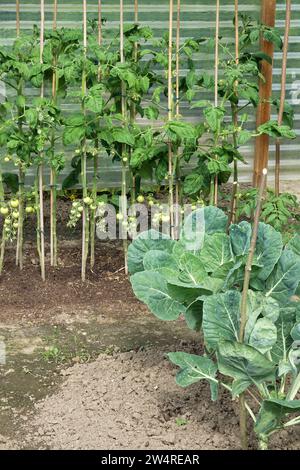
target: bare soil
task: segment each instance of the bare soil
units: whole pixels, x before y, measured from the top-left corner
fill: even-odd
[[[173,323],[164,323],[157,321],[133,295],[128,278],[124,275],[122,247],[118,242],[98,242],[96,248],[96,266],[84,285],[80,280],[80,264],[81,258],[79,232],[70,233],[64,229],[66,214],[60,222],[59,266],[55,269],[49,267],[49,258],[47,258],[47,281],[41,282],[37,256],[34,246],[35,226],[28,224],[25,252],[25,267],[21,273],[15,265],[13,246],[7,251],[4,272],[0,280],[0,337],[9,337],[8,363],[0,367],[1,390],[0,395],[0,449],[158,449],[239,449],[239,430],[236,404],[225,391],[220,391],[220,401],[211,403],[208,385],[202,382],[186,389],[179,388],[174,381],[176,370],[165,357],[166,352],[180,350],[199,353],[200,345],[181,319]],[[86,338],[86,345],[90,350],[83,360],[75,350],[71,360],[53,361],[48,364],[42,353],[46,352],[44,336],[50,329],[58,326],[63,329],[65,347],[76,334]],[[300,449],[300,427],[281,433],[271,441],[270,447],[276,449]],[[256,445],[256,439],[251,435],[250,444],[253,449]],[[62,207],[62,215],[67,213]]]
[[[211,403],[209,388],[206,383],[196,384],[183,390],[177,386],[174,379],[175,369],[166,358],[164,353],[179,349],[200,352],[198,346],[182,342],[164,347],[116,354],[112,356],[102,355],[94,362],[87,365],[77,365],[65,371],[66,380],[57,393],[36,404],[30,427],[36,428],[28,443],[32,446],[34,442],[39,448],[64,449],[239,449],[239,430],[237,412],[237,403],[232,401],[226,392],[220,391],[220,400],[215,403]],[[300,429],[297,430],[281,432],[271,443],[272,449],[300,449]],[[256,441],[251,433],[250,446],[255,449]]]

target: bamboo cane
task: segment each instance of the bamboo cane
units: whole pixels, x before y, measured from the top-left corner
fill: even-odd
[[[95,240],[96,218],[96,211],[94,208],[91,212],[90,237],[90,266],[93,270],[95,263]],[[97,196],[97,181],[98,169],[99,147],[99,143],[98,138],[95,143],[95,148],[96,146],[97,152],[95,156],[94,154],[93,161],[93,188],[92,195],[93,203],[95,204]],[[98,46],[101,46],[102,42],[102,0],[98,0]],[[99,65],[98,74],[98,81],[102,80],[101,79],[101,68]]]
[[[232,222],[235,222],[236,218],[237,201],[238,183],[238,163],[237,158],[234,158],[234,165],[233,182],[231,200],[229,216],[228,221],[228,228]],[[235,11],[234,15],[235,21],[235,60],[237,66],[239,62],[239,19],[238,15],[239,9],[238,0],[235,0]],[[231,110],[233,123],[236,129],[238,123],[238,109],[236,104],[231,103]],[[237,139],[237,134],[236,130],[233,134],[233,139],[234,147],[237,151],[238,146]],[[235,91],[237,94],[237,87],[238,83],[235,81]]]
[[[43,166],[42,161],[39,163],[38,174],[39,198],[39,227],[38,227],[40,234],[40,258],[41,276],[43,281],[45,281],[45,250],[44,227],[44,213],[43,190]],[[44,0],[41,0],[40,4],[41,12],[40,43],[40,63],[43,64],[44,37],[45,17],[45,9]],[[44,96],[44,83],[42,83],[40,93],[40,97],[43,98]],[[41,153],[41,161],[43,155]]]
[[[16,34],[18,38],[20,34],[20,0],[16,0]]]
[[[136,200],[136,177],[132,171],[131,173],[131,203],[134,204]],[[132,101],[130,105],[130,121],[132,125],[135,123],[136,115],[136,107],[134,102]],[[134,23],[138,25],[138,0],[134,0]],[[136,42],[134,43],[133,54],[133,59],[135,63],[137,62],[138,58],[138,43]]]
[[[23,257],[24,221],[24,181],[25,177],[23,168],[21,163],[19,165],[18,171],[19,173],[19,215],[17,236],[16,259],[16,265],[20,267],[21,271],[23,268]],[[16,33],[17,39],[20,35],[20,1],[16,0]],[[17,92],[20,97],[23,93],[23,82],[21,78],[18,84],[18,88]],[[18,122],[18,127],[20,132],[22,132],[22,121],[19,117]],[[20,115],[23,114],[23,109],[18,108],[18,116],[22,116]]]
[[[180,21],[181,5],[181,1],[177,0],[177,7],[176,30],[176,63],[175,67],[176,73],[176,78],[175,91],[176,95],[175,102],[176,104],[175,109],[176,117],[179,118],[180,112],[179,90],[180,76],[179,78],[180,64]],[[175,238],[178,238],[179,222],[179,213],[178,206],[182,203],[181,198],[181,184],[180,177],[181,179],[180,162],[179,149],[177,149],[175,165],[176,176],[175,189],[175,207],[176,205],[175,214]]]
[[[82,220],[82,264],[81,275],[83,283],[86,279],[86,267],[88,254],[89,238],[89,210],[88,206],[84,202],[83,207],[84,205]],[[86,93],[86,76],[85,63],[87,52],[87,1],[83,0],[83,38],[84,60],[82,76],[82,98],[83,98]],[[82,143],[81,160],[81,175],[82,181],[83,199],[87,198],[87,167],[86,144],[86,140],[85,136]],[[85,107],[84,100],[82,99],[82,111],[84,116],[86,115],[86,111]]]
[[[57,207],[57,187],[56,189],[57,179],[56,170],[51,167],[50,172],[50,260],[51,266],[57,267],[57,217],[56,213]],[[57,57],[53,57],[53,62],[52,89],[52,98],[55,105],[57,101],[57,75],[56,71],[57,61]],[[53,9],[53,31],[55,31],[57,27],[57,13],[58,9],[57,0],[54,0]],[[55,149],[55,132],[53,131],[52,135],[52,139],[51,146],[54,155]]]
[[[122,172],[121,195],[121,205],[122,223],[124,227],[127,227],[127,209],[126,211],[127,201],[127,183],[126,179],[127,175],[127,162],[122,159]],[[124,54],[124,4],[123,0],[120,0],[120,62],[124,63],[125,59]],[[127,112],[126,107],[126,86],[123,80],[121,83],[121,110],[123,121],[125,121]],[[123,230],[122,229],[123,241],[124,258],[125,270],[125,274],[128,274],[127,253],[128,249],[127,234],[127,228],[126,229],[126,238],[123,234]],[[122,148],[122,158],[126,150],[126,147],[123,143]]]
[[[5,233],[5,229],[4,220],[3,218],[1,242],[0,255],[0,276],[1,276],[3,268],[5,251],[6,240]],[[0,165],[0,207],[4,201],[4,191],[3,182],[2,169]]]
[[[263,169],[262,176],[260,182],[259,194],[258,195],[255,213],[249,252],[245,270],[243,287],[241,304],[240,315],[239,343],[244,341],[245,329],[248,317],[247,312],[247,300],[250,281],[251,273],[255,250],[257,240],[259,221],[266,180],[267,174],[267,169]],[[240,431],[242,448],[247,450],[247,428],[245,400],[244,393],[242,393],[239,398],[240,404]]]
[[[173,116],[173,100],[172,65],[173,43],[173,0],[169,0],[169,33],[168,56],[168,121],[171,121]],[[168,146],[168,172],[169,194],[169,207],[170,223],[171,231],[170,229],[171,238],[174,238],[174,213],[173,208],[174,204],[173,189],[174,178],[173,173],[173,150],[171,141],[169,139]]]
[[[214,104],[216,108],[218,105],[218,78],[219,56],[219,40],[220,18],[220,0],[216,0],[216,20],[215,43],[215,72],[214,77],[215,81],[214,92]],[[213,196],[211,196],[213,201],[214,205],[217,205],[218,201],[218,174],[216,174],[214,180]]]
[[[57,21],[58,5],[58,0],[54,0],[53,7],[53,30],[56,30],[57,28]]]
[[[281,85],[281,92],[279,109],[278,114],[278,124],[281,125],[282,123],[284,109],[286,89],[286,75],[287,65],[288,47],[290,27],[291,15],[291,0],[286,0],[286,7],[285,28],[283,48],[282,59]],[[280,189],[280,164],[281,158],[280,139],[276,139],[275,164],[275,195],[279,197]]]

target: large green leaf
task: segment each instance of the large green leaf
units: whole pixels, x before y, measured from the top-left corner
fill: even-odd
[[[225,375],[232,377],[235,383],[235,390],[236,394],[240,393],[246,389],[251,383],[261,383],[265,381],[273,381],[275,378],[275,365],[261,353],[251,346],[234,341],[225,341],[219,343],[218,350],[218,363],[220,372]]]
[[[143,259],[144,270],[155,270],[163,268],[178,269],[178,264],[176,260],[172,254],[167,251],[158,250],[154,250],[147,251]]]
[[[190,354],[183,352],[168,353],[170,361],[181,368],[176,377],[176,381],[181,387],[186,387],[201,380],[208,380],[211,390],[211,399],[216,401],[218,393],[218,382],[215,377],[218,369],[215,363],[207,357]]]
[[[210,349],[216,349],[220,341],[225,340],[238,340],[239,327],[240,321],[240,304],[241,296],[239,292],[231,290],[223,294],[215,294],[206,298],[203,307],[203,330],[205,342]]]
[[[223,108],[210,106],[211,107],[207,107],[204,111],[204,114],[207,122],[212,131],[215,132],[218,128],[220,126],[225,114],[225,110]]]
[[[264,354],[272,349],[277,340],[277,329],[273,322],[267,318],[259,318],[256,322],[251,332],[249,340],[249,344],[259,351]]]
[[[242,256],[247,254],[249,250],[250,246],[251,236],[252,231],[251,226],[248,222],[244,221],[238,224],[232,224],[230,227],[230,240],[233,253],[237,256]]]
[[[192,195],[196,193],[199,193],[203,186],[204,182],[204,178],[203,174],[196,172],[195,172],[186,176],[184,180],[183,187],[184,193],[188,195]]]
[[[265,281],[271,273],[275,265],[279,259],[281,255],[283,246],[282,237],[280,233],[275,230],[272,226],[263,223],[259,223],[257,240],[256,245],[256,250],[255,250],[257,261],[261,263],[263,266],[259,271],[257,275],[258,279]]]
[[[293,238],[288,242],[287,247],[288,249],[293,251],[296,255],[300,256],[300,236],[299,234],[295,234]]]
[[[144,270],[143,261],[144,256],[148,251],[153,250],[159,250],[166,251],[171,253],[175,242],[165,235],[155,230],[151,229],[151,230],[140,233],[130,245],[128,251],[128,268],[130,273],[132,274],[136,272]]]
[[[230,241],[228,235],[224,233],[214,233],[214,234],[205,236],[204,245],[202,249],[200,254],[200,258],[204,265],[207,272],[209,273],[213,273],[217,270],[221,271],[224,266],[228,266],[232,259],[232,255],[230,247]]]
[[[191,253],[186,252],[179,258],[179,263],[181,271],[179,275],[179,280],[186,283],[197,286],[207,277],[207,274],[203,263],[198,257]]]
[[[90,94],[86,96],[85,103],[86,109],[95,113],[100,113],[103,111],[104,101],[101,95],[98,95],[94,93],[90,93]]]
[[[208,295],[212,295],[210,291],[205,289],[200,286],[196,286],[186,285],[178,280],[174,275],[171,279],[170,273],[167,273],[167,269],[163,269],[159,271],[168,283],[168,287],[170,294],[174,299],[183,304],[187,306],[193,302],[200,297]]]
[[[134,136],[132,135],[128,129],[120,127],[115,127],[113,130],[112,134],[113,136],[113,140],[120,143],[126,144],[133,147],[135,142]]]
[[[282,254],[278,262],[273,271],[267,280],[266,285],[267,292],[266,296],[271,296],[280,302],[284,303],[294,294],[299,284],[300,278],[300,258],[296,255],[291,250],[285,249]]]
[[[292,400],[272,399],[268,399],[263,401],[254,429],[257,434],[267,435],[274,430],[278,428],[282,427],[285,416],[289,414],[294,413],[300,410],[300,400]]]
[[[196,331],[200,331],[202,325],[203,307],[203,299],[199,300],[199,298],[196,298],[193,302],[188,305],[184,314],[186,322],[189,328]]]
[[[252,335],[252,341],[257,335],[260,336],[260,332],[257,327],[255,328],[257,320],[260,316],[267,320],[267,324],[259,322],[262,327],[265,325],[270,326],[270,331],[272,331],[275,336],[275,340],[273,344],[276,342],[277,336],[277,331],[276,326],[274,329],[274,324],[277,320],[279,316],[280,312],[280,308],[278,302],[274,299],[269,297],[265,297],[265,295],[259,292],[255,292],[251,290],[248,291],[247,306],[247,314],[248,318],[245,329],[245,334],[244,336],[245,342],[251,344],[250,339]],[[267,333],[266,333],[268,338],[268,331]],[[263,333],[263,328],[261,331]],[[253,343],[252,345],[256,347]],[[264,338],[261,339],[264,341]]]
[[[210,235],[219,232],[225,232],[227,224],[227,217],[221,209],[213,206],[207,206],[194,211],[186,217],[181,234],[181,243],[184,243],[186,250],[195,252],[202,248],[205,234]]]
[[[132,275],[130,279],[134,293],[138,299],[146,304],[154,315],[163,320],[167,320],[168,321],[177,319],[181,313],[184,313],[186,309],[184,305],[173,299],[170,294],[167,283],[163,276],[159,273],[155,271],[146,271],[142,272],[138,272]]]
[[[288,362],[288,353],[293,341],[291,335],[291,331],[295,323],[296,319],[296,308],[292,305],[288,304],[280,309],[280,314],[278,319],[275,324],[277,328],[277,339],[276,343],[272,349],[271,353],[272,359],[275,363],[280,364]]]

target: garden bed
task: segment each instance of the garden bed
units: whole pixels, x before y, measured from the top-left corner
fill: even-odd
[[[158,348],[120,353],[110,356],[103,354],[94,362],[87,365],[80,364],[64,371],[65,380],[59,391],[43,400],[35,406],[35,413],[27,426],[27,437],[24,443],[28,447],[58,449],[226,449],[238,449],[240,445],[237,406],[226,393],[222,393],[218,403],[211,404],[209,388],[204,382],[184,390],[180,389],[174,382],[175,370],[165,358],[164,353],[175,349],[197,350],[195,344],[180,344]],[[284,431],[272,441],[270,447],[276,449],[298,449],[300,444],[300,429],[294,429],[292,440],[289,431]],[[255,441],[251,439],[251,446]]]

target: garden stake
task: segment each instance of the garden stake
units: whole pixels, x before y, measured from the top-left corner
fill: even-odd
[[[121,198],[121,212],[122,218],[121,222],[122,226],[122,230],[121,231],[123,239],[124,260],[125,270],[125,274],[128,274],[127,253],[128,249],[127,232],[127,180],[127,161],[124,161],[124,158],[126,150],[126,145],[122,143],[122,175]],[[122,65],[125,61],[124,54],[124,7],[123,0],[120,0],[120,61]],[[123,119],[123,126],[126,120],[126,88],[125,83],[122,79],[121,86],[121,111]],[[126,232],[126,237],[124,234],[124,228]]]
[[[285,28],[283,48],[282,59],[281,82],[281,92],[279,109],[278,114],[278,124],[281,125],[282,123],[284,109],[286,89],[286,75],[287,65],[288,45],[290,28],[291,12],[291,0],[286,0],[286,7]],[[280,139],[278,138],[276,139],[275,150],[275,195],[279,197],[280,189],[280,164],[281,158]]]
[[[16,34],[18,38],[20,34],[20,0],[16,0]]]
[[[82,264],[81,275],[83,283],[86,279],[86,267],[88,254],[89,242],[89,209],[88,205],[84,203],[83,205],[82,228]],[[85,117],[86,115],[85,103],[84,98],[86,94],[86,66],[87,42],[87,4],[86,0],[83,0],[83,47],[84,61],[82,73],[82,112]],[[86,138],[85,135],[82,141],[81,152],[81,176],[82,180],[83,200],[88,197],[87,186],[87,167],[86,144]]]
[[[247,300],[251,273],[257,238],[259,221],[264,193],[267,173],[267,169],[263,169],[259,190],[256,207],[252,231],[252,235],[248,257],[245,269],[240,314],[239,342],[243,343],[244,339],[245,329],[247,321]],[[245,403],[245,396],[243,392],[239,397],[240,409],[240,422],[241,444],[244,450],[248,448],[247,439],[247,417]]]
[[[179,118],[180,113],[179,90],[179,85],[180,79],[179,75],[180,67],[180,11],[181,7],[180,0],[177,0],[177,11],[176,34],[176,64],[175,68],[176,72],[176,81],[175,90],[176,96],[175,100],[176,106],[175,110],[176,118]],[[182,197],[181,190],[182,192],[181,183],[181,179],[180,162],[179,149],[177,149],[175,163],[176,178],[175,189],[175,203],[176,207],[175,212],[175,228],[176,232],[175,237],[177,239],[179,235],[178,231],[179,229],[179,211],[178,206],[182,204]]]
[[[214,91],[214,104],[216,108],[218,105],[218,78],[219,56],[219,40],[220,18],[220,0],[216,0],[216,20],[215,43],[215,71],[214,78],[215,82]],[[217,205],[218,201],[218,176],[216,173],[214,180],[214,182],[212,178],[211,189],[211,204]]]
[[[3,216],[2,225],[2,235],[1,240],[0,259],[0,276],[2,273],[4,260],[5,250],[6,241],[5,232],[4,218]],[[4,191],[3,182],[2,169],[0,165],[0,207],[4,201],[4,196],[5,198]]]
[[[56,267],[57,265],[57,199],[57,179],[56,170],[51,164],[50,173],[50,265]],[[56,71],[57,61],[57,57],[53,57],[53,64],[52,87],[52,98],[55,106],[57,102],[57,93],[58,79]],[[55,31],[57,27],[57,0],[54,0],[53,9],[53,31]],[[54,157],[55,149],[55,131],[53,130],[51,142],[52,153]]]
[[[45,252],[44,229],[44,213],[43,190],[43,167],[42,160],[43,156],[41,151],[40,156],[40,160],[38,170],[39,194],[39,225],[38,230],[40,233],[40,258],[41,272],[42,280],[45,281]],[[43,64],[44,35],[45,17],[45,11],[44,0],[41,0],[40,9],[41,7],[41,19],[40,42],[40,63]],[[44,82],[42,82],[40,94],[41,98],[45,97],[44,96]]]
[[[228,224],[228,228],[231,223],[235,223],[236,215],[237,198],[238,186],[238,163],[237,158],[234,158],[234,167],[233,180],[231,200],[230,210]],[[235,60],[237,66],[239,62],[239,28],[238,5],[238,0],[235,0],[235,12],[234,16],[235,30]],[[235,129],[238,124],[238,109],[237,105],[231,102],[231,106],[232,118]],[[238,146],[237,139],[237,130],[233,134],[233,141],[234,147],[237,151]],[[237,81],[234,86],[237,87]]]
[[[92,270],[95,263],[95,240],[96,218],[96,209],[91,209],[90,237],[90,266]],[[97,191],[97,183],[98,169],[99,147],[99,143],[98,138],[95,143],[96,153],[93,158],[93,184],[92,195],[93,203],[96,207]],[[98,0],[98,45],[101,46],[102,42],[102,0]],[[102,80],[101,79],[101,68],[99,64],[98,75],[98,81]]]
[[[173,17],[173,0],[170,0],[169,5],[169,35],[168,58],[168,121],[171,122],[173,115],[173,100],[172,77],[172,51]],[[172,144],[170,140],[168,142],[168,172],[169,194],[169,207],[170,225],[171,229],[170,233],[173,240],[174,238],[174,214],[173,207],[174,203],[173,194],[173,153]]]
[[[18,169],[19,175],[19,193],[18,197],[19,203],[19,210],[18,229],[17,236],[16,259],[16,265],[20,267],[21,271],[23,268],[23,247],[24,231],[23,227],[24,223],[24,181],[25,177],[23,168],[21,162]],[[17,39],[20,35],[20,4],[19,0],[16,0],[16,31]],[[23,96],[23,86],[22,79],[20,79],[18,85],[17,90],[18,96]],[[18,127],[21,134],[22,132],[22,120],[20,117],[18,120]],[[18,116],[21,116],[23,113],[23,109],[18,107]]]
[[[132,171],[131,172],[131,204],[135,203],[136,199],[136,177]],[[131,124],[135,124],[136,114],[136,107],[134,102],[132,101],[130,105],[130,120]],[[138,25],[138,0],[134,0],[134,23]],[[136,41],[134,44],[133,59],[136,64],[138,57],[138,44]],[[131,150],[130,153],[131,155]]]

